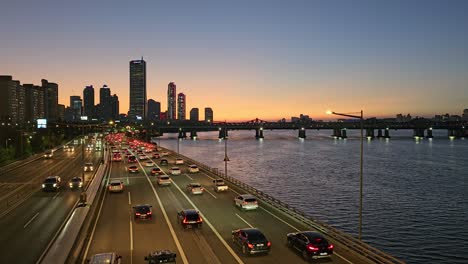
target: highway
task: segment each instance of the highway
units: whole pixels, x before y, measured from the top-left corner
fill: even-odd
[[[17,193],[16,206],[1,211],[0,224],[3,228],[0,234],[0,263],[36,263],[48,245],[61,227],[79,198],[80,190],[69,190],[68,183],[71,178],[82,175],[81,147],[75,146],[75,152],[65,152],[61,149],[55,151],[51,159],[41,158],[11,171],[6,174],[0,176],[0,203],[4,202],[7,198],[11,200]],[[41,187],[42,182],[47,176],[56,175],[61,176],[62,184],[59,192],[42,192]],[[84,162],[93,162],[96,168],[100,159],[101,153],[92,151],[84,153]],[[94,173],[88,171],[85,175],[85,185]],[[19,192],[25,188],[30,188],[29,192]]]
[[[311,228],[275,209],[267,204],[260,202],[260,209],[253,211],[240,211],[234,204],[234,197],[243,191],[229,184],[230,191],[222,193],[215,193],[212,188],[213,175],[205,171],[194,174],[188,174],[188,164],[178,165],[182,170],[182,175],[171,176],[172,186],[161,187],[157,185],[155,176],[150,176],[150,167],[144,167],[144,161],[137,163],[140,169],[138,173],[127,173],[125,167],[130,165],[125,162],[111,162],[110,179],[119,179],[125,183],[124,193],[109,194],[106,190],[86,252],[85,258],[89,258],[94,254],[104,252],[115,252],[122,257],[122,263],[144,263],[144,256],[153,250],[168,249],[177,253],[177,263],[306,263],[299,254],[287,247],[285,234],[302,230],[311,230]],[[241,251],[231,240],[231,230],[247,227],[258,227],[272,243],[271,251],[268,255],[244,256]],[[200,211],[204,219],[203,228],[192,230],[184,230],[177,221],[176,212],[190,207]],[[346,251],[335,244],[335,254],[329,259],[322,259],[317,262],[338,263],[366,263],[367,261]],[[132,219],[132,206],[138,204],[152,204],[153,219],[141,221]],[[185,186],[191,182],[200,182],[206,190],[203,195],[194,196],[185,191]],[[159,166],[159,159],[152,159],[167,175],[171,166],[175,166],[175,153],[170,153],[168,166]]]

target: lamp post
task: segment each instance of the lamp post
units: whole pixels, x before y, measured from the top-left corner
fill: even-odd
[[[225,155],[224,159],[225,167],[225,177],[227,177],[227,163],[229,160],[228,156],[227,155],[227,126],[226,121],[225,123],[224,139],[225,143],[225,149],[224,153]]]
[[[359,201],[359,216],[358,235],[358,239],[361,240],[362,238],[362,220],[363,198],[363,110],[361,110],[359,116],[350,114],[333,112],[334,111],[327,111],[327,114],[331,114],[348,117],[360,119],[360,182]]]

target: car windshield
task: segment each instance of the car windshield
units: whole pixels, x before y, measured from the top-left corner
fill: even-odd
[[[45,181],[45,183],[56,183],[56,179],[54,178],[47,178]]]
[[[243,201],[248,202],[250,203],[253,202],[256,202],[256,199],[254,198],[248,198]]]
[[[72,182],[81,182],[81,179],[79,178],[74,178],[73,177]]]
[[[110,185],[113,186],[118,186],[122,184],[119,182],[111,182]]]
[[[189,221],[198,221],[199,217],[198,213],[194,212],[189,212],[191,213],[186,213],[186,219]]]
[[[92,163],[87,163],[84,165],[88,166],[92,166]]]
[[[139,206],[135,208],[135,210],[136,212],[145,214],[149,212],[150,212],[150,208],[147,206]]]
[[[305,235],[309,240],[313,244],[321,246],[329,244],[328,243],[328,241],[324,238],[317,234],[309,233],[305,233]]]
[[[190,187],[198,188],[196,187],[201,187],[201,185],[196,183],[194,183],[190,185],[192,186]]]
[[[169,180],[169,177],[167,176],[163,176],[159,178],[162,180]]]
[[[266,241],[266,240],[265,236],[261,233],[257,231],[253,231],[255,232],[249,232],[247,233],[248,237],[248,240],[253,243],[262,242]]]
[[[189,167],[193,168],[197,168],[197,166],[196,165],[192,165]]]

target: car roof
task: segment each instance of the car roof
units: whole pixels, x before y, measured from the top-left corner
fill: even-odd
[[[61,178],[59,176],[48,176],[47,179],[52,179]]]
[[[179,169],[179,167],[171,167],[171,169]]]
[[[253,235],[262,234],[263,236],[263,233],[259,230],[255,228],[243,228],[239,230],[242,231],[248,234],[249,235]]]
[[[188,166],[190,167],[197,167],[197,165],[193,164],[191,165]]]
[[[193,215],[198,214],[198,211],[194,209],[186,209],[182,210],[185,214],[186,215]]]
[[[325,240],[326,240],[324,236],[321,234],[317,232],[311,231],[304,231],[302,232],[298,232],[302,234],[303,234],[310,240],[314,240],[318,238]]]
[[[80,180],[81,182],[81,177],[73,177],[72,180]]]
[[[110,180],[109,183],[121,183],[121,181],[119,180]]]
[[[133,206],[136,208],[140,208],[153,207],[151,205],[147,204],[140,204]]]
[[[243,197],[244,199],[248,198],[251,198],[256,199],[256,197],[250,194],[243,194],[239,196]]]
[[[197,182],[193,182],[195,183],[189,183],[189,185],[194,186],[201,186],[201,184]]]

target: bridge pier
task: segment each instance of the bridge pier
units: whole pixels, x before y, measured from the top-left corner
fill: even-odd
[[[367,128],[366,131],[366,138],[369,139],[373,139],[375,138],[374,129],[372,128]]]
[[[424,133],[425,129],[417,128],[413,130],[413,134],[414,138],[418,139],[420,138],[424,138]]]
[[[197,138],[197,131],[196,130],[192,130],[190,133],[190,138],[193,140]]]
[[[220,139],[224,139],[228,137],[228,130],[225,128],[219,128],[219,134],[218,138]]]
[[[384,132],[384,138],[388,139],[389,138],[390,138],[389,132],[389,128],[386,128]]]
[[[345,139],[347,138],[347,130],[348,129],[344,128],[340,130],[341,134],[340,138]]]
[[[262,139],[264,138],[263,133],[263,129],[261,126],[260,128],[256,128],[256,133],[255,138],[258,139]]]
[[[298,133],[298,137],[304,139],[306,138],[306,132],[305,128],[302,127],[299,131]]]
[[[332,137],[336,138],[340,138],[341,136],[341,129],[339,128],[334,128],[333,131]]]
[[[186,132],[180,129],[179,128],[178,138],[181,139],[188,137],[186,136]]]
[[[431,127],[427,129],[427,133],[426,138],[430,139],[433,138],[432,129],[432,127]]]
[[[382,138],[383,137],[382,132],[382,128],[381,130],[379,127],[378,132],[377,138]]]

